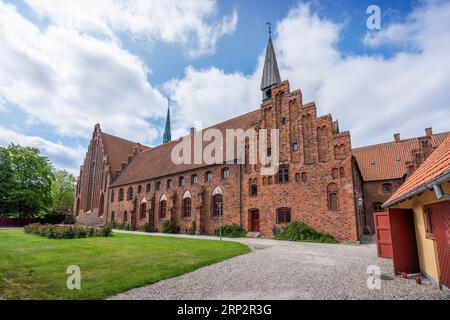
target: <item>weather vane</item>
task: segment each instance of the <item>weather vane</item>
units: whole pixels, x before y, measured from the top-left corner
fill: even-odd
[[[271,35],[272,31],[272,24],[270,20],[269,21],[265,23],[268,25],[269,35]]]

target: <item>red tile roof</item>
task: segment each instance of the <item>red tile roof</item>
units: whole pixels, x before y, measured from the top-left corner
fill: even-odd
[[[361,171],[364,181],[369,181],[395,179],[402,178],[407,172],[406,162],[413,161],[412,151],[416,149],[420,149],[420,145],[419,141],[420,137],[391,142],[357,148],[353,149],[352,151],[357,160],[358,165]],[[445,132],[432,135],[431,138],[431,146],[436,149],[450,134],[450,132]]]
[[[179,139],[166,144],[160,145],[149,150],[138,154],[118,177],[111,186],[115,186],[124,185],[137,182],[179,173],[186,171],[208,166],[206,163],[198,164],[177,164],[172,162],[171,157],[172,148],[179,143]],[[213,126],[207,129],[214,128],[219,129],[225,137],[226,129],[241,129],[245,130],[251,127],[253,123],[257,122],[260,118],[260,110],[256,110]],[[205,147],[209,142],[204,142]],[[226,152],[224,144],[224,154]]]
[[[151,148],[116,136],[101,132],[101,136],[103,145],[105,152],[108,156],[109,164],[113,172],[117,169],[121,170],[122,162],[128,162],[128,155],[133,153],[135,146],[139,146],[139,147],[142,152]]]
[[[386,202],[383,206],[390,206],[404,200],[405,197],[410,197],[424,191],[424,188],[431,188],[431,183],[437,180],[437,179],[446,175],[450,175],[450,135],[425,161],[405,182]]]

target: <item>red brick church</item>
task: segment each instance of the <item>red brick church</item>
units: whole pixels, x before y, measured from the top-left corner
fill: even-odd
[[[202,164],[174,164],[171,160],[172,149],[180,141],[171,141],[170,128],[170,116],[168,112],[163,144],[152,148],[102,132],[100,125],[96,124],[77,183],[74,212],[78,224],[101,225],[113,222],[128,224],[132,230],[147,224],[155,232],[161,231],[163,222],[169,221],[184,233],[195,224],[196,234],[213,234],[220,224],[237,224],[247,230],[269,236],[292,221],[300,220],[321,232],[329,232],[342,241],[356,241],[364,234],[373,233],[373,214],[404,180],[450,133],[433,135],[430,128],[425,137],[401,141],[399,136],[395,142],[352,150],[349,131],[341,132],[337,121],[333,121],[331,114],[319,116],[314,102],[304,103],[301,90],[291,91],[288,81],[281,81],[272,41],[269,37],[261,86],[263,97],[260,107],[256,110],[211,127],[223,132],[227,129],[279,129],[279,154],[280,166],[273,176],[261,176],[261,165],[228,163]]]

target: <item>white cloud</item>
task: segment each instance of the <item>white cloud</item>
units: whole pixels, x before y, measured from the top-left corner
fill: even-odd
[[[42,31],[15,11],[15,7],[0,2],[0,49],[2,56],[0,63],[0,97],[23,110],[34,121],[53,126],[59,135],[87,138],[92,131],[94,123],[99,122],[106,131],[146,143],[151,143],[156,134],[155,129],[150,127],[148,117],[164,117],[165,100],[161,93],[147,82],[147,68],[141,60],[123,49],[113,41],[101,41],[91,36],[58,26],[51,26]]]
[[[341,129],[350,130],[354,147],[390,140],[394,132],[401,132],[403,136],[414,136],[423,134],[423,128],[433,126],[436,131],[450,130],[448,122],[450,115],[450,58],[450,42],[443,39],[450,39],[450,2],[430,1],[415,9],[408,18],[406,24],[394,25],[375,35],[366,35],[365,42],[371,46],[396,43],[406,47],[391,58],[365,55],[343,56],[337,46],[343,25],[319,17],[308,4],[299,4],[277,25],[274,43],[283,79],[289,79],[292,89],[301,88],[305,102],[316,100],[319,114],[330,113],[340,121]],[[228,74],[216,69],[202,70],[188,69],[184,78],[171,83],[168,87],[177,100],[183,119],[189,119],[198,114],[208,123],[224,120],[231,115],[242,113],[256,108],[260,100],[259,84],[263,61],[260,57],[256,71],[252,75]],[[420,50],[409,50],[412,45]],[[180,122],[180,126],[189,126],[184,122]]]
[[[80,146],[73,148],[65,146],[61,143],[54,143],[37,136],[28,136],[0,126],[0,145],[6,146],[12,143],[27,146],[38,148],[41,152],[43,154],[49,157],[55,166],[61,168],[66,168],[76,175],[79,173],[79,167],[82,163],[83,157],[85,153],[84,147]]]
[[[171,43],[180,43],[186,48],[189,56],[194,57],[214,52],[219,38],[235,31],[238,18],[237,12],[233,11],[231,15],[218,18],[218,7],[215,0],[175,0],[171,1],[151,0],[131,0],[127,1],[111,0],[94,1],[90,0],[64,1],[56,0],[26,0],[28,5],[42,15],[51,19],[52,23],[69,28],[107,36],[115,39],[115,31],[122,31],[127,32],[136,37],[152,40],[160,40]]]

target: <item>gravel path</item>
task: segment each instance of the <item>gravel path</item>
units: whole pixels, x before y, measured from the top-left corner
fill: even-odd
[[[251,253],[224,261],[175,278],[164,280],[154,284],[131,290],[110,298],[113,299],[233,299],[237,300],[244,299],[450,299],[448,295],[434,288],[427,279],[421,285],[417,285],[414,280],[407,280],[393,275],[391,260],[378,258],[375,244],[357,246],[299,243],[259,239],[232,239],[250,246],[253,249]],[[367,268],[372,265],[380,266],[382,274],[381,289],[369,290],[367,286]],[[207,239],[218,239],[213,237],[200,237]]]

